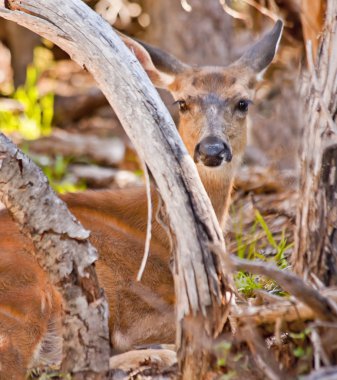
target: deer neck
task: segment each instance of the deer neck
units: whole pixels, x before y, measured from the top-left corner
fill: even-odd
[[[224,227],[225,222],[230,202],[231,191],[232,191],[234,175],[238,165],[234,161],[219,168],[207,168],[201,165],[198,165],[198,169],[199,175],[207,193],[210,199],[216,215],[221,226]]]

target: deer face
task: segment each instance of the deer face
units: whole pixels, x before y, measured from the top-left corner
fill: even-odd
[[[220,168],[232,163],[231,167],[239,162],[246,144],[246,118],[249,106],[253,99],[256,76],[264,70],[271,62],[275,54],[282,33],[283,25],[279,19],[275,24],[272,30],[243,54],[241,58],[228,67],[191,67],[181,62],[169,54],[142,42],[137,42],[127,37],[122,36],[123,41],[132,49],[152,81],[158,87],[165,88],[171,92],[180,110],[180,116],[179,131],[188,151],[198,166],[199,172],[208,169]]]
[[[179,131],[190,155],[194,158],[201,179],[211,200],[219,220],[223,221],[227,211],[229,197],[235,173],[244,151],[246,144],[246,136],[247,112],[254,95],[254,86],[258,75],[265,70],[274,58],[282,32],[283,24],[279,19],[275,24],[272,30],[243,54],[241,58],[228,67],[192,67],[181,62],[169,54],[159,49],[140,42],[135,41],[125,36],[121,36],[126,45],[132,50],[156,87],[164,88],[171,92],[180,110]]]
[[[238,67],[221,68],[215,67],[207,67],[190,69],[177,76],[175,80],[169,87],[179,107],[180,115],[179,131],[188,151],[193,158],[198,167],[218,168],[231,162],[240,160],[246,144],[246,118],[254,93],[253,89],[254,81],[249,73]]]

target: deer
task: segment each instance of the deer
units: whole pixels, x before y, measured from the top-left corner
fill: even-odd
[[[175,340],[174,308],[175,296],[170,262],[171,256],[170,240],[163,225],[153,218],[150,255],[140,284],[135,281],[143,254],[147,223],[147,205],[146,188],[139,187],[130,189],[88,191],[61,196],[70,210],[91,233],[90,240],[99,253],[96,269],[100,285],[104,289],[109,305],[109,324],[111,343],[115,352],[125,352],[140,346],[149,346],[157,344],[173,344]],[[181,137],[196,165],[202,182],[208,194],[220,225],[225,226],[235,174],[242,160],[247,140],[247,117],[249,106],[253,101],[258,77],[270,65],[277,51],[283,28],[283,22],[278,20],[270,31],[244,52],[240,58],[228,66],[190,66],[180,61],[172,55],[157,48],[121,35],[124,42],[136,56],[155,86],[170,91],[179,108],[180,118],[178,129]],[[39,266],[32,255],[34,248],[30,240],[22,235],[7,211],[3,210],[0,215],[0,378],[23,379],[27,370],[41,363],[48,364],[60,363],[62,356],[62,300],[58,291],[49,281],[48,276]],[[153,187],[151,191],[154,210],[160,206],[160,199]]]

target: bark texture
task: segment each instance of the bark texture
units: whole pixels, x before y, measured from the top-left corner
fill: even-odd
[[[336,113],[337,105],[337,18],[337,2],[333,0],[328,0],[327,5],[325,25],[315,67],[312,61],[310,47],[307,52],[310,77],[304,84],[303,98],[307,100],[304,109],[305,120],[303,134],[303,148],[301,160],[302,167],[300,189],[301,195],[299,203],[297,216],[296,245],[292,259],[294,270],[305,278],[315,275],[327,285],[337,285],[337,179],[336,175],[337,165]]]
[[[15,221],[18,222],[23,232],[31,238],[36,249],[36,257],[41,266],[48,272],[52,282],[57,285],[65,301],[64,308],[64,349],[63,370],[77,374],[78,378],[90,378],[96,374],[108,370],[108,362],[110,353],[108,327],[108,305],[99,286],[93,264],[97,258],[97,252],[90,244],[88,240],[89,234],[70,213],[65,205],[50,188],[47,180],[39,168],[28,158],[4,135],[0,133],[0,198],[11,213]]]
[[[201,183],[195,166],[192,159],[188,154],[178,134],[170,116],[148,78],[138,62],[113,31],[111,27],[79,0],[6,0],[6,6],[0,7],[0,15],[23,25],[55,43],[71,55],[74,60],[91,72],[119,118],[142,159],[146,162],[157,184],[166,207],[177,248],[175,256],[174,277],[177,305],[177,342],[183,379],[200,379],[204,377],[208,367],[210,341],[220,333],[226,320],[226,313],[228,309],[228,299],[225,295],[230,293],[227,277],[224,273],[221,256],[211,250],[209,243],[224,246],[222,233],[209,199]]]

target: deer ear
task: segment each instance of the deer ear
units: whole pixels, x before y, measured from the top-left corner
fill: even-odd
[[[272,61],[277,51],[281,37],[283,29],[283,22],[280,20],[278,20],[270,31],[249,49],[248,49],[236,63],[236,64],[248,66],[250,68],[257,74],[261,74],[269,65]]]
[[[135,55],[141,64],[151,80],[156,87],[167,89],[171,83],[172,84],[175,79],[176,75],[185,70],[188,66],[181,62],[171,55],[157,48],[140,41],[137,41],[118,32],[120,37],[126,45]]]

